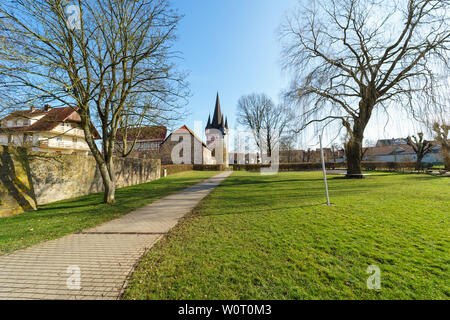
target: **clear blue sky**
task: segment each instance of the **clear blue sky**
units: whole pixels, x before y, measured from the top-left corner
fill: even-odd
[[[180,13],[185,15],[178,29],[179,39],[176,44],[176,49],[182,52],[183,60],[179,62],[180,67],[190,71],[189,81],[192,94],[188,107],[192,113],[177,125],[185,124],[194,129],[194,121],[202,121],[205,127],[209,112],[213,113],[216,92],[219,91],[224,115],[228,117],[230,128],[234,128],[236,121],[235,113],[237,102],[240,96],[254,92],[264,92],[278,102],[280,92],[289,85],[289,77],[280,70],[280,46],[277,35],[277,30],[285,15],[296,7],[298,0],[172,0],[173,7],[178,8]],[[366,132],[366,138],[373,140],[381,138],[403,137],[421,130],[404,116],[397,114],[387,125],[384,117],[372,119]],[[301,140],[303,148],[317,145],[318,141],[313,129],[303,134]],[[325,146],[336,136],[331,130],[325,137]]]
[[[206,124],[208,113],[213,113],[216,92],[219,91],[224,115],[228,116],[230,128],[234,127],[235,121],[235,112],[237,101],[241,95],[257,92],[264,92],[277,101],[280,92],[288,83],[287,78],[283,76],[279,65],[280,49],[276,31],[285,12],[296,4],[296,0],[228,0],[224,1],[212,0],[172,0],[173,7],[178,8],[180,12],[185,15],[178,29],[179,39],[175,47],[183,53],[183,61],[179,61],[181,67],[190,71],[189,79],[192,95],[189,105],[192,114],[185,121],[187,125],[193,128],[195,121],[202,121]]]

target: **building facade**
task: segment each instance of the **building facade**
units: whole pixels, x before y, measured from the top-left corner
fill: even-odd
[[[384,162],[413,162],[417,161],[417,156],[413,149],[410,145],[406,144],[399,144],[397,145],[389,145],[373,147],[366,150],[363,157],[363,161]],[[443,162],[443,158],[441,152],[441,146],[435,143],[432,151],[424,156],[421,163],[439,163]]]
[[[167,128],[164,126],[146,126],[148,127],[131,128],[124,130],[119,130],[116,136],[116,146],[115,150],[117,155],[129,154],[129,156],[133,158],[150,159],[160,159],[161,146],[167,135]]]
[[[28,110],[22,110],[13,112],[6,117],[0,120],[0,144],[5,146],[10,145],[31,148],[32,151],[65,154],[88,155],[90,150],[85,138],[84,132],[81,126],[81,118],[74,108],[70,107],[58,108],[53,108],[46,104],[43,109],[37,109],[32,107]],[[100,139],[100,135],[92,124],[94,129],[93,138]]]
[[[172,133],[165,139],[161,145],[159,155],[160,155],[161,163],[165,165],[170,164],[214,164],[211,151],[203,141],[190,129],[185,125]]]

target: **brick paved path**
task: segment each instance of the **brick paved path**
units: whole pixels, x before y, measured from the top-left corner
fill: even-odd
[[[59,239],[50,241],[0,257],[0,299],[118,299],[134,266],[146,251],[150,248],[166,233],[177,224],[178,220],[191,211],[196,205],[225,179],[229,176],[230,172],[224,172],[196,185],[157,201],[122,217],[81,233],[69,235]],[[80,281],[76,281],[78,272]]]

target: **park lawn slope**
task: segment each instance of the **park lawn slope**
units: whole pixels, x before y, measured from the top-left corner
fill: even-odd
[[[134,273],[123,298],[128,299],[448,299],[450,295],[449,265],[450,259],[449,209],[450,205],[450,179],[424,175],[404,174],[375,174],[364,180],[347,180],[333,176],[329,182],[330,194],[334,207],[325,206],[323,181],[319,173],[283,173],[273,176],[263,176],[254,173],[236,172],[204,200],[188,218],[147,254]],[[373,264],[381,269],[381,290],[368,290],[367,285],[367,270]]]
[[[5,218],[0,218],[0,255],[36,244],[40,242],[57,238],[92,227],[119,217],[156,200],[200,182],[218,173],[219,172],[203,172],[191,171],[177,174],[145,184],[122,188],[116,191],[116,205],[107,205],[102,202],[104,194],[95,194],[57,202],[42,206],[37,211],[27,212],[16,216]]]

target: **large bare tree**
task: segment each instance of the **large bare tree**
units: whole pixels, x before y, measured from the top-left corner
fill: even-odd
[[[99,168],[105,189],[104,202],[115,203],[116,180],[113,159],[117,131],[133,117],[133,125],[144,123],[147,118],[149,124],[164,111],[177,109],[179,98],[186,97],[184,75],[177,71],[172,61],[176,53],[171,50],[180,16],[170,8],[169,0],[97,0],[69,2],[65,0],[19,0],[15,1],[3,1],[0,5],[0,75],[7,78],[5,84],[12,89],[22,88],[23,102],[31,103],[35,100],[73,106],[79,114],[87,142]],[[98,124],[102,137],[102,148],[94,142],[92,123]]]
[[[298,12],[290,15],[280,30],[283,52],[284,67],[293,72],[294,76],[292,86],[287,95],[301,106],[302,128],[312,123],[333,120],[339,121],[347,130],[349,138],[345,146],[349,176],[361,177],[361,151],[365,130],[373,114],[380,111],[393,115],[396,109],[403,107],[415,117],[448,107],[438,103],[435,94],[447,81],[441,78],[440,70],[449,68],[448,59],[450,41],[449,0],[313,0],[308,2],[310,6],[301,8]]]
[[[272,100],[264,94],[251,94],[246,96],[242,96],[238,101],[237,118],[238,123],[249,129],[252,133],[255,142],[262,156],[264,151],[269,158],[272,156],[272,152],[279,143],[280,139],[287,128],[292,118],[288,109],[282,105],[276,106]]]

